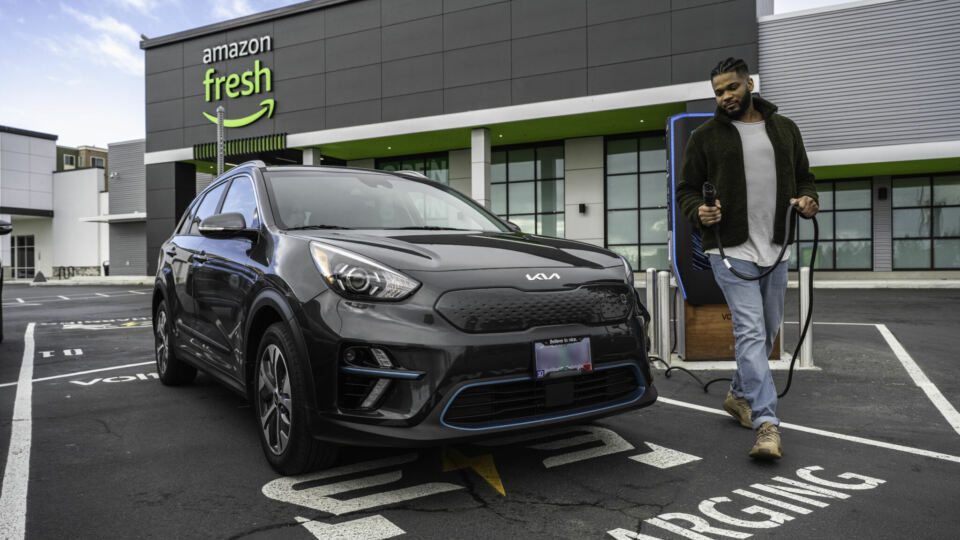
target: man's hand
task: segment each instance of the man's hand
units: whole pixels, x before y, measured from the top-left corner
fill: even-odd
[[[711,226],[719,223],[721,216],[721,206],[720,201],[718,198],[715,202],[715,206],[711,206],[703,205],[699,206],[698,211],[700,222],[705,226]]]
[[[808,219],[814,216],[818,212],[819,208],[818,203],[812,198],[808,196],[802,196],[798,198],[794,198],[789,201],[791,205],[795,204],[803,217]]]

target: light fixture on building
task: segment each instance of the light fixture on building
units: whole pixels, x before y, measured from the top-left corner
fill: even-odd
[[[578,207],[580,215],[581,214],[586,214],[587,210],[587,205],[584,203],[579,203]]]

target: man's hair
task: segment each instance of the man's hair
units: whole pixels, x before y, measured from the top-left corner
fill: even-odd
[[[742,59],[729,57],[721,61],[711,70],[711,80],[715,77],[722,73],[735,72],[742,77],[749,77],[749,70],[746,63]]]

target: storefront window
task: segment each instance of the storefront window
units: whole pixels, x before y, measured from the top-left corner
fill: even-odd
[[[387,171],[410,170],[422,173],[432,180],[436,181],[445,185],[449,185],[449,164],[448,155],[445,151],[444,153],[435,154],[378,159],[374,168]]]
[[[819,225],[819,245],[815,269],[860,270],[871,270],[873,265],[872,217],[872,180],[845,180],[816,182],[820,209],[816,217]],[[792,246],[791,270],[796,270],[800,265],[809,266],[813,250],[814,227],[812,221],[800,218],[798,242]],[[799,246],[800,257],[796,255]]]
[[[960,269],[960,175],[937,175],[894,179],[892,192],[893,244],[893,266],[895,270],[906,269]]]
[[[605,178],[606,200],[606,244],[609,249],[625,257],[634,269],[639,271],[649,267],[667,269],[667,202],[665,138],[661,135],[634,135],[622,137],[612,137],[605,140],[606,173]]]
[[[559,143],[493,149],[491,156],[491,207],[494,213],[513,222],[526,232],[547,236],[564,237],[565,196],[564,191],[564,146]]]

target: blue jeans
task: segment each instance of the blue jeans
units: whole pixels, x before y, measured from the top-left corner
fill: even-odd
[[[779,420],[776,415],[777,393],[772,377],[768,360],[781,324],[784,306],[784,298],[787,282],[787,263],[782,261],[772,273],[758,281],[745,281],[737,277],[725,266],[721,257],[711,253],[709,256],[715,279],[722,290],[731,312],[735,339],[735,351],[737,370],[733,377],[730,388],[734,396],[745,398],[751,407],[753,428],[758,429],[765,421],[779,426]],[[740,259],[728,258],[732,266],[742,274],[755,276],[768,269]]]

